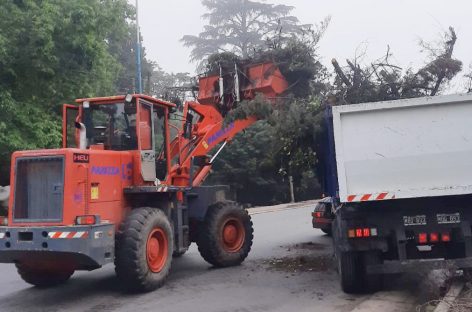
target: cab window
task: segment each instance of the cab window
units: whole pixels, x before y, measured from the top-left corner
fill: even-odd
[[[165,180],[167,173],[167,160],[166,137],[166,123],[165,115],[167,110],[164,107],[154,106],[153,116],[154,130],[154,143],[156,155],[156,177],[160,180]]]
[[[136,105],[132,103],[115,103],[113,104],[93,104],[84,113],[85,124],[87,131],[88,146],[93,145],[97,145],[104,144],[104,149],[111,150],[137,150],[136,123]]]

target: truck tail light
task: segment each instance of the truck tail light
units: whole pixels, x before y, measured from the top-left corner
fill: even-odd
[[[357,237],[363,237],[363,230],[360,228],[355,230],[356,236]]]
[[[428,242],[428,237],[427,233],[419,233],[418,236],[418,241],[420,244],[424,244]]]
[[[77,216],[76,219],[76,224],[79,225],[92,225],[96,224],[96,216],[94,215],[85,215],[83,216]]]
[[[439,237],[438,233],[430,233],[430,242],[434,243],[435,242],[439,242]]]
[[[355,228],[353,229],[349,229],[348,232],[348,237],[351,238],[365,238],[378,236],[378,233],[377,228]]]
[[[441,238],[442,242],[450,242],[451,240],[450,234],[448,233],[442,233]]]

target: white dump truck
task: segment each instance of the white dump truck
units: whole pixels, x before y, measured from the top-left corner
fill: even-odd
[[[326,163],[325,190],[331,197],[334,216],[332,228],[336,259],[342,287],[345,292],[373,291],[381,287],[382,275],[420,269],[449,268],[468,269],[472,267],[472,238],[471,233],[472,211],[472,94],[430,97],[383,102],[336,106],[328,108],[326,113],[328,130]]]

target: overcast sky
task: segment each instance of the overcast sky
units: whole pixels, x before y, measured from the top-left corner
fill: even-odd
[[[265,2],[290,5],[295,7],[293,14],[299,18],[302,23],[317,23],[329,15],[333,18],[327,31],[320,43],[319,52],[325,64],[329,65],[329,61],[334,57],[341,61],[354,56],[357,51],[367,48],[367,60],[379,58],[384,55],[388,44],[397,64],[404,67],[408,65],[419,66],[424,58],[418,45],[420,38],[429,41],[439,39],[439,34],[453,25],[458,35],[455,54],[463,62],[466,69],[472,61],[472,0],[307,0],[269,0]],[[189,61],[190,49],[183,47],[180,38],[187,34],[199,34],[205,21],[201,19],[204,9],[199,0],[139,0],[140,23],[148,58],[156,62],[167,72],[187,72],[194,73],[195,65]],[[128,0],[134,4],[136,0]]]

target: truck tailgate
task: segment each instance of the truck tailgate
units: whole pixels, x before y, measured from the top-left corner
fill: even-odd
[[[472,94],[430,97],[405,100],[339,106],[333,107],[333,120],[340,201],[345,202],[355,202],[371,200],[386,200],[391,199],[468,194],[472,193]]]

